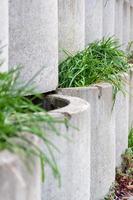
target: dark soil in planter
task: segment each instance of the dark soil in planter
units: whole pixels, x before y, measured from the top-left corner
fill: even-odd
[[[50,111],[62,108],[68,105],[69,105],[70,102],[66,99],[66,100],[59,97],[53,97],[49,95],[48,95],[45,94],[41,96],[41,98],[37,97],[32,95],[33,96],[28,96],[27,98],[31,100],[33,100],[31,101],[35,104],[33,105],[39,105],[39,106],[47,111]]]
[[[133,59],[129,59],[128,62],[129,64],[133,64]]]

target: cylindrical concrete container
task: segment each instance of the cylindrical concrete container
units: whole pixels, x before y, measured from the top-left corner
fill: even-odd
[[[57,127],[60,133],[68,137],[69,139],[62,137],[55,137],[51,136],[51,139],[55,145],[60,149],[60,153],[55,152],[54,155],[60,170],[61,176],[61,187],[59,188],[57,183],[52,175],[50,170],[47,167],[46,172],[46,180],[42,187],[42,200],[83,200],[90,200],[90,109],[89,104],[85,101],[81,99],[74,97],[70,97],[58,95],[50,95],[47,99],[49,103],[49,107],[55,108],[55,105],[57,109],[50,111],[53,117],[58,118],[64,119],[64,117],[68,118],[69,126],[67,127],[63,124]],[[64,107],[64,100],[66,105]]]
[[[20,170],[17,169],[16,165],[18,165],[18,158],[14,155],[8,152],[8,151],[4,151],[0,153],[0,185],[1,183],[0,192],[0,199],[3,200],[16,200],[20,199],[21,200],[25,200],[26,198],[26,184],[24,179],[23,178],[21,172],[20,174]]]
[[[0,7],[0,25],[1,29],[0,34],[0,46],[7,46],[2,49],[1,59],[4,59],[5,62],[1,70],[5,71],[10,69],[14,66],[23,66],[20,71],[19,79],[22,84],[31,81],[34,76],[34,80],[32,83],[38,93],[44,93],[52,91],[56,89],[58,85],[58,0],[38,0],[26,1],[16,0],[18,1],[10,0],[1,0]]]
[[[133,125],[133,69],[130,70],[129,86],[129,131],[131,127],[132,129]]]
[[[109,84],[100,84],[89,87],[75,88],[71,88],[59,89],[58,92],[60,94],[80,97],[89,102],[91,107],[91,200],[97,200],[101,199],[105,196],[109,189],[112,183],[115,179],[115,120],[114,115],[112,112],[112,104],[113,106],[112,97],[112,86]]]
[[[123,92],[119,91],[116,96],[115,103],[115,125],[116,143],[116,166],[118,166],[118,168],[121,164],[121,160],[122,162],[121,156],[125,151],[128,147],[128,142],[129,124],[129,76],[128,74],[124,74],[120,77],[122,77],[123,83]]]
[[[1,185],[0,190],[0,200],[27,200],[41,200],[41,175],[40,162],[38,158],[28,158],[28,161],[24,162],[20,157],[7,151],[2,151],[0,154],[0,181]],[[32,141],[36,141],[34,142],[40,141],[36,138],[32,136]],[[26,163],[29,162],[31,169],[30,171]]]
[[[57,123],[57,130],[62,136],[60,137],[55,134],[55,131],[49,130],[46,129],[47,124],[40,125],[44,128],[45,133],[47,132],[51,142],[53,142],[61,152],[53,152],[61,173],[61,188],[59,188],[57,182],[55,181],[50,169],[46,166],[45,173],[46,171],[46,180],[43,187],[41,183],[41,178],[40,163],[37,158],[34,161],[34,165],[32,171],[29,171],[27,167],[23,161],[17,156],[8,152],[0,152],[0,180],[1,184],[0,191],[0,200],[41,200],[41,185],[42,187],[42,199],[45,200],[74,200],[76,199],[81,200],[85,199],[90,200],[90,108],[89,104],[85,101],[81,99],[73,97],[64,97],[60,95],[51,95],[46,97],[43,103],[44,108],[48,110],[50,115],[51,115],[56,119],[61,119],[62,122],[66,117],[68,122],[68,127],[61,123]],[[36,137],[31,139],[40,145],[41,145],[40,141]]]

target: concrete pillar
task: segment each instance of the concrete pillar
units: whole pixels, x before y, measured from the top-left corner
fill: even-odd
[[[90,103],[91,109],[91,198],[92,200],[96,200],[103,199],[106,194],[107,194],[111,184],[112,184],[115,179],[115,120],[114,113],[112,113],[112,89],[111,85],[107,84],[98,84],[98,85],[90,87],[74,88],[69,88],[59,89],[59,93],[61,93],[65,95],[76,96],[82,98]]]
[[[129,125],[128,127],[129,121],[129,76],[127,75],[123,75],[124,84],[125,96],[122,92],[118,92],[117,97],[116,95],[115,106],[115,123],[116,141],[116,166],[120,166],[122,160],[121,159],[121,155],[125,152],[125,148],[126,150],[128,146],[128,141]]]
[[[78,51],[83,49],[85,45],[85,5],[84,1],[86,0],[60,0],[58,1],[59,7],[59,58],[61,62],[65,57],[66,59],[66,54],[62,51],[65,50],[73,54],[77,52]]]
[[[7,151],[2,151],[0,154],[0,185],[1,183],[0,192],[0,199],[3,200],[19,200],[41,200],[41,176],[40,161],[37,157],[33,157],[22,159],[22,157],[18,156]],[[39,144],[37,138],[33,137],[31,139],[36,143],[34,144]]]
[[[95,40],[100,39],[102,38],[103,30],[103,0],[80,0],[82,1],[76,0],[59,0],[59,55],[60,61],[67,57],[63,52],[63,49],[73,54],[82,49],[91,42]]]
[[[114,36],[115,34],[115,6],[116,0],[104,0],[103,5],[103,36]]]
[[[124,1],[122,0],[116,0],[115,15],[115,34],[116,38],[118,38],[120,42],[121,45],[123,42],[123,7]]]
[[[20,171],[16,166],[18,165],[18,159],[13,155],[6,151],[4,151],[0,153],[0,185],[1,183],[0,192],[0,199],[9,200],[18,200],[18,199],[22,200],[26,200],[26,187],[25,180],[24,180]]]
[[[133,41],[133,4],[130,8],[130,41]]]
[[[103,0],[85,0],[86,3],[85,8],[85,43],[86,45],[95,40],[100,39],[102,38],[103,34]]]
[[[38,74],[34,80],[34,85],[37,89],[38,92],[47,92],[53,90],[57,87],[58,81],[58,13],[57,0],[51,0],[47,1],[41,0],[24,1],[18,0],[17,1],[11,0],[2,0],[2,2],[0,5],[0,15],[3,15],[0,20],[1,29],[0,38],[3,42],[7,44],[7,39],[9,39],[8,45],[8,49],[9,55],[6,55],[5,58],[8,56],[9,68],[13,67],[15,65],[19,65],[23,66],[21,74],[21,79],[23,83],[28,82],[37,72]],[[9,29],[9,35],[7,34]],[[40,69],[42,71],[39,73]]]
[[[131,69],[130,72],[130,85],[129,83],[130,88],[129,99],[129,131],[131,127],[132,129],[133,125],[133,69]]]
[[[0,52],[0,62],[1,64],[1,61],[5,63],[1,66],[0,67],[0,71],[7,71],[8,69],[8,0],[1,0],[0,7],[0,25],[1,29],[0,34],[0,50],[1,53],[1,50],[2,50],[2,52],[1,54]],[[1,48],[2,47],[4,48],[1,49]]]
[[[128,0],[124,2],[123,9],[123,45],[125,51],[127,47],[130,40],[130,5],[129,0]]]
[[[61,187],[59,188],[57,183],[54,179],[50,171],[46,167],[46,179],[44,184],[42,187],[42,200],[90,200],[90,109],[89,104],[85,101],[81,99],[72,97],[64,97],[61,95],[50,95],[49,100],[52,106],[55,105],[60,107],[62,104],[60,100],[62,99],[66,105],[59,109],[51,111],[52,116],[58,119],[64,119],[65,116],[68,120],[69,126],[65,128],[65,125],[59,125],[58,129],[61,134],[69,138],[69,139],[62,137],[58,138],[57,136],[54,137],[52,133],[50,136],[51,140],[59,149],[61,153],[54,152],[55,158],[59,167],[61,175]]]
[[[25,182],[26,188],[27,200],[41,200],[41,182],[42,184],[41,177],[41,166],[40,159],[35,156],[30,156],[32,157],[28,157],[28,159],[24,161],[27,161],[25,162],[20,160],[18,168],[21,169],[21,173],[23,178]],[[41,142],[37,137],[33,136],[31,137],[30,135],[30,138],[35,145],[40,147],[41,143]],[[28,166],[26,166],[26,162],[28,164]],[[29,166],[29,169],[28,167]]]

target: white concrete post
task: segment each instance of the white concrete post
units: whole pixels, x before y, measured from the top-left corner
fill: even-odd
[[[133,1],[130,8],[130,41],[133,41]]]
[[[124,1],[122,0],[116,0],[115,16],[115,34],[116,38],[118,38],[120,42],[121,45],[123,42],[123,7]]]
[[[15,65],[21,65],[24,67],[21,74],[21,78],[23,83],[28,82],[37,72],[41,71],[38,75],[34,80],[34,84],[38,92],[47,92],[53,90],[57,87],[58,81],[58,13],[57,0],[51,0],[47,1],[41,0],[24,1],[18,0],[17,1],[11,0],[2,0],[2,2],[0,5],[0,22],[1,28],[0,39],[3,40],[3,43],[7,44],[7,38],[9,38],[8,46],[9,56],[7,55],[4,57],[8,56],[9,68],[13,67]],[[7,34],[9,29],[9,35]]]
[[[39,158],[35,156],[30,156],[32,157],[26,158],[26,164],[23,160],[22,162],[20,157],[19,161],[20,160],[19,164],[19,168],[21,168],[21,173],[23,178],[25,182],[26,188],[27,200],[41,200],[41,183],[42,185],[41,176],[41,165],[40,160]],[[40,147],[41,146],[41,142],[39,138],[34,136],[32,136],[30,135],[29,139],[33,141],[35,145]],[[27,162],[29,162],[29,169],[26,165]]]
[[[89,44],[89,43],[95,41],[93,40],[101,39],[103,35],[103,0],[85,0],[86,3],[85,8],[85,41],[86,45]]]
[[[106,194],[107,194],[109,189],[111,185],[115,179],[115,123],[115,117],[113,112],[112,114],[112,104],[113,106],[112,97],[112,86],[109,84],[104,83],[106,84],[99,84],[95,86],[90,87],[74,88],[69,88],[59,89],[59,93],[61,93],[65,95],[76,96],[82,98],[90,103],[91,109],[91,198],[92,200],[96,200],[103,199]]]
[[[116,0],[104,0],[103,5],[103,36],[114,36],[115,32],[115,6]]]
[[[80,0],[82,1],[76,0],[59,0],[59,57],[61,62],[64,58],[66,58],[65,54],[61,51],[64,49],[73,54],[82,49],[91,42],[98,39],[101,39],[103,35],[103,0]]]
[[[117,97],[116,95],[115,106],[115,124],[116,142],[116,166],[120,166],[122,160],[121,159],[121,155],[125,152],[125,148],[126,150],[128,146],[128,142],[129,124],[129,76],[127,75],[123,75],[122,78],[124,81],[124,86],[125,96],[122,92],[118,92]]]
[[[26,186],[25,180],[23,178],[21,172],[17,167],[18,165],[18,161],[17,157],[13,155],[6,151],[4,151],[0,153],[0,185],[1,183],[0,192],[0,199],[3,200],[16,200],[20,199],[21,200],[25,200],[27,199]]]
[[[0,35],[0,48],[3,47],[2,50],[2,54],[0,54],[0,64],[1,62],[1,61],[5,63],[1,66],[0,67],[0,71],[7,71],[8,69],[8,0],[1,0],[0,5],[0,30],[1,28]],[[0,50],[1,52],[1,48]]]
[[[60,149],[60,153],[55,152],[54,155],[60,170],[61,176],[61,187],[59,188],[57,183],[54,179],[50,171],[46,167],[46,179],[44,184],[42,187],[42,200],[90,200],[90,108],[89,104],[85,101],[81,99],[74,97],[64,97],[61,95],[50,95],[49,97],[53,106],[55,101],[57,103],[61,99],[68,103],[66,106],[57,110],[53,110],[51,113],[53,117],[62,119],[67,118],[70,126],[66,127],[60,124],[58,127],[59,132],[63,135],[69,138],[69,139],[62,137],[58,138],[53,136],[53,134],[50,135],[51,141]],[[61,106],[61,104],[58,105]]]
[[[123,43],[124,51],[126,49],[130,40],[130,5],[129,0],[127,0],[124,2],[123,9]]]
[[[130,93],[129,100],[129,131],[131,127],[132,129],[133,125],[133,69],[131,69],[130,72],[130,85],[129,83],[130,88],[130,92],[129,95]]]
[[[18,156],[7,151],[3,151],[1,152],[0,153],[0,185],[1,183],[0,192],[0,200],[41,200],[41,174],[40,161],[39,159],[35,157],[25,158],[25,160]],[[33,138],[32,136],[32,141],[35,141],[36,145],[38,143],[38,139]]]
[[[59,58],[61,62],[65,57],[66,59],[66,54],[62,51],[65,50],[73,54],[77,52],[78,51],[83,49],[85,45],[85,6],[84,1],[86,0],[59,0],[58,5],[59,3]]]

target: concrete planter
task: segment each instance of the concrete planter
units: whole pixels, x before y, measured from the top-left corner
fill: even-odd
[[[129,76],[128,74],[124,74],[123,73],[122,78],[124,82],[124,88],[125,94],[121,93],[123,92],[118,92],[116,97],[115,104],[115,125],[116,143],[116,166],[119,166],[121,163],[121,155],[126,151],[124,150],[128,148],[128,142],[129,124]]]
[[[17,200],[20,196],[20,200],[26,199],[26,193],[25,186],[26,188],[25,182],[21,175],[19,170],[16,169],[16,164],[18,164],[18,159],[13,155],[8,152],[4,151],[5,152],[0,153],[0,181],[1,185],[0,190],[0,199],[10,200],[11,199]]]
[[[40,163],[39,159],[34,158],[30,159],[28,158],[29,163],[33,162],[32,168],[31,172],[29,169],[23,161],[18,156],[7,151],[2,151],[0,154],[0,185],[1,183],[0,192],[0,199],[9,200],[40,200],[41,198],[41,181],[40,177],[41,177]],[[34,137],[32,140],[38,143],[38,139]]]
[[[130,81],[129,79],[130,83],[129,81],[130,85],[129,83],[130,88],[129,93],[130,94],[129,99],[129,129],[133,127],[133,69],[131,69],[130,72]]]
[[[46,168],[46,181],[42,187],[42,200],[78,200],[90,200],[90,109],[89,104],[85,101],[81,99],[74,97],[70,97],[59,95],[51,95],[47,97],[48,102],[47,107],[57,108],[50,112],[54,117],[64,119],[65,116],[69,119],[69,123],[74,127],[69,127],[67,129],[64,125],[60,125],[56,128],[58,128],[60,132],[68,136],[72,140],[70,141],[64,138],[60,138],[51,136],[51,138],[56,146],[60,149],[61,153],[55,153],[55,157],[59,166],[61,174],[61,188],[59,188],[52,175],[50,170]]]
[[[59,132],[68,137],[70,137],[71,141],[67,140],[66,138],[62,137],[52,136],[54,135],[52,131],[48,130],[51,141],[60,149],[61,153],[55,152],[55,158],[60,168],[61,175],[62,179],[62,187],[58,189],[58,186],[49,168],[46,168],[46,183],[42,186],[41,181],[40,161],[37,159],[31,160],[34,161],[32,172],[27,168],[24,162],[17,156],[6,151],[0,152],[0,181],[1,185],[0,190],[0,200],[40,200],[60,200],[58,199],[67,200],[83,199],[90,200],[90,108],[88,103],[81,99],[72,97],[64,97],[60,95],[49,95],[43,103],[43,107],[47,109],[51,115],[57,119],[64,119],[64,117],[68,118],[69,123],[76,128],[68,127],[68,128],[63,124],[59,124],[57,128],[58,128]],[[34,137],[30,139],[36,143],[36,144],[41,145],[41,141]],[[46,131],[47,126],[42,124],[45,131]],[[42,198],[41,197],[41,185],[42,187]],[[28,162],[32,162],[29,159]]]
[[[55,90],[58,84],[58,0],[51,0],[47,1],[41,0],[24,1],[18,0],[17,1],[11,0],[1,0],[0,9],[0,25],[1,29],[0,36],[0,41],[2,41],[2,47],[3,45],[7,46],[3,49],[2,58],[6,61],[1,70],[5,71],[11,68],[11,67],[20,65],[23,66],[20,75],[20,79],[22,83],[26,83],[34,77],[35,80],[31,83],[36,87],[37,92],[42,93],[51,91]],[[37,74],[35,77],[33,75]]]
[[[59,89],[58,92],[60,94],[80,97],[89,102],[91,107],[91,199],[94,200],[98,200],[103,198],[108,191],[112,183],[115,179],[115,120],[114,113],[112,113],[112,104],[113,106],[112,97],[112,87],[110,84],[102,83],[104,84],[100,84],[92,86],[93,87],[73,88]]]

